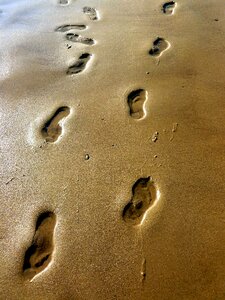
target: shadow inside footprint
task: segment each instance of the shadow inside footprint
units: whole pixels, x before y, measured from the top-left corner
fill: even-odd
[[[163,13],[169,15],[173,14],[176,4],[174,1],[169,1],[171,2],[167,2],[163,4],[162,9]]]
[[[67,73],[69,75],[77,74],[78,73],[82,72],[86,68],[87,64],[90,59],[92,55],[88,53],[83,53],[85,54],[82,54],[79,58],[73,65],[68,68]]]
[[[36,224],[35,233],[33,239],[32,244],[25,253],[23,268],[23,274],[28,280],[32,280],[34,276],[43,271],[49,264],[52,259],[52,255],[54,250],[54,231],[56,223],[56,215],[52,212],[43,212],[38,218]]]
[[[148,178],[141,178],[136,181],[132,188],[132,192],[133,196],[129,202],[125,207],[122,214],[123,218],[124,221],[132,225],[137,225],[141,224],[142,221],[145,214],[150,207],[154,202],[156,199],[156,189],[154,184],[151,178],[147,177]]]
[[[89,7],[84,7],[83,9],[83,13],[89,16],[90,20],[98,20],[98,16],[97,11],[95,8]]]
[[[147,99],[147,92],[143,89],[137,89],[139,90],[135,90],[130,93],[127,98],[127,102],[130,110],[130,116],[134,118],[135,119],[140,119],[146,116],[145,115],[144,105]]]
[[[45,139],[46,142],[52,143],[56,141],[62,133],[62,128],[60,123],[61,123],[64,118],[68,116],[70,112],[70,108],[65,106],[66,107],[61,107],[57,109],[57,110],[54,114],[45,124],[41,131],[42,135]]]
[[[92,45],[95,44],[94,40],[92,38],[88,38],[80,36],[80,35],[72,33],[67,33],[66,35],[66,39],[70,41],[71,42],[75,42],[84,44],[88,45]]]
[[[157,57],[161,56],[162,53],[169,48],[169,42],[162,38],[158,37],[153,43],[153,45],[149,52],[149,53],[151,56],[155,56]]]

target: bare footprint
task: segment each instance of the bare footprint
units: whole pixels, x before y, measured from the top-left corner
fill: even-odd
[[[130,110],[130,116],[134,118],[135,119],[141,119],[145,117],[145,111],[144,106],[147,99],[147,92],[143,89],[137,89],[139,90],[135,90],[130,93],[127,98],[127,102]]]
[[[92,20],[98,20],[98,14],[96,9],[91,7],[84,7],[83,9],[83,13],[88,15],[91,21]]]
[[[132,225],[137,225],[141,224],[145,214],[150,207],[154,202],[156,199],[156,189],[154,184],[151,178],[147,177],[148,178],[141,178],[136,181],[132,188],[132,192],[133,196],[129,202],[125,207],[122,214],[123,218],[124,221]]]
[[[69,4],[69,0],[59,0],[59,4],[62,5],[68,5]]]
[[[158,37],[153,43],[153,47],[150,49],[149,54],[152,56],[158,57],[161,56],[164,51],[168,49],[170,45],[169,42],[162,38]]]
[[[89,38],[83,37],[77,34],[71,33],[67,33],[66,35],[66,39],[72,42],[83,43],[81,44],[91,45],[95,44],[95,41],[91,38]]]
[[[88,62],[91,58],[92,55],[88,53],[83,53],[85,54],[82,54],[79,58],[73,65],[68,68],[67,73],[69,75],[71,75],[79,73],[85,70],[86,67]]]
[[[88,27],[86,25],[80,24],[70,24],[68,25],[63,25],[56,28],[55,31],[60,32],[65,32],[71,30],[84,30]]]
[[[70,112],[70,108],[65,106],[66,107],[60,107],[54,114],[45,124],[41,131],[42,135],[45,139],[46,142],[50,142],[51,143],[55,142],[59,138],[62,133],[62,128],[60,123],[61,123],[64,118],[68,116]]]
[[[32,243],[25,253],[23,268],[23,274],[28,280],[32,280],[35,276],[44,270],[49,264],[51,262],[54,249],[54,231],[56,223],[56,215],[52,212],[43,212],[37,219],[35,232]]]
[[[174,13],[174,11],[176,4],[174,1],[170,1],[165,3],[162,5],[162,10],[164,14],[170,15]]]

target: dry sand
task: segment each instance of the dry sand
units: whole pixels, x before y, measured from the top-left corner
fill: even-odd
[[[156,0],[57,0],[0,0],[0,178],[1,182],[0,263],[0,300],[6,300],[68,300],[72,299],[91,300],[165,300],[220,300],[225,299],[225,70],[225,11],[224,0],[179,0],[169,3]]]

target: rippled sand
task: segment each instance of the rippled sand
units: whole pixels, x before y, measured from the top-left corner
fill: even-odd
[[[41,1],[15,0],[0,0],[0,159],[1,208],[0,237],[0,299],[13,300],[68,300],[72,299],[91,300],[174,300],[221,300],[225,298],[225,231],[224,227],[225,169],[225,38],[225,13],[223,0],[136,1],[58,0]]]

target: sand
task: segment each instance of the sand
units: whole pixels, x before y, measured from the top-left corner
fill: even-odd
[[[225,38],[225,13],[223,0],[180,0],[167,2],[152,0],[137,1],[57,0],[0,0],[0,175],[1,196],[0,249],[0,300],[65,300],[69,299],[94,300],[166,300],[170,299],[189,300],[225,300],[225,228],[224,224],[225,172]]]

